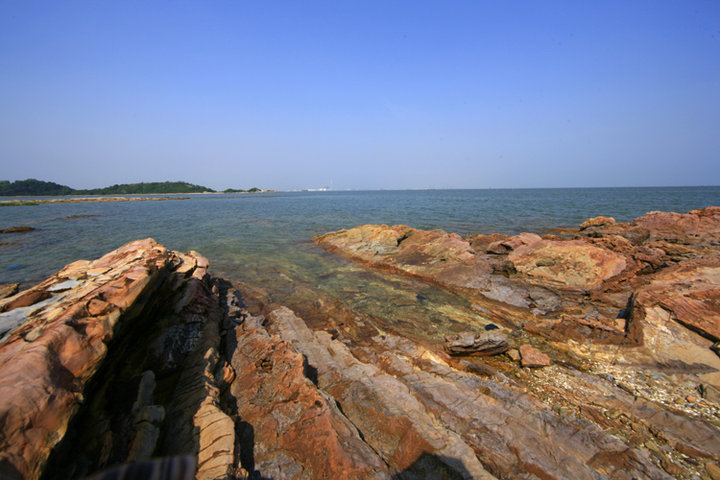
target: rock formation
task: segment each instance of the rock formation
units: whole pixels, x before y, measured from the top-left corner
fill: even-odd
[[[186,473],[194,467],[196,479],[430,478],[487,479],[635,479],[712,478],[720,469],[720,390],[718,365],[720,209],[710,208],[683,215],[653,213],[625,225],[603,217],[551,235],[477,235],[468,237],[407,227],[364,226],[315,238],[322,246],[387,272],[408,274],[452,290],[472,304],[477,316],[453,335],[432,335],[430,325],[379,325],[317,289],[305,292],[314,302],[289,309],[255,286],[229,283],[208,273],[208,261],[196,252],[172,252],[150,239],[132,242],[94,261],[74,262],[41,284],[0,300],[0,479],[97,479],[145,468]]]
[[[368,225],[319,236],[314,239],[324,248],[383,271],[406,274],[450,288],[471,300],[481,319],[501,325],[521,351],[508,351],[523,366],[554,366],[533,374],[522,373],[512,376],[562,415],[577,415],[638,446],[648,448],[664,470],[675,476],[698,470],[691,465],[703,457],[718,459],[720,444],[703,444],[720,425],[716,392],[720,386],[720,263],[720,207],[710,207],[684,214],[652,212],[629,223],[618,223],[613,218],[599,217],[586,221],[578,229],[563,229],[544,236],[528,233],[510,236],[496,234],[462,237],[439,230],[423,231],[404,226]],[[686,435],[692,430],[705,432],[691,440]],[[704,426],[689,427],[691,419]],[[500,371],[508,372],[507,366],[500,364]],[[472,371],[488,371],[473,365]]]

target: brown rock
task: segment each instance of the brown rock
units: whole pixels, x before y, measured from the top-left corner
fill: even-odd
[[[105,312],[106,310],[110,308],[110,304],[104,301],[97,298],[94,298],[89,301],[87,305],[87,309],[88,313],[92,316],[96,316],[101,314]]]
[[[525,246],[531,246],[536,244],[542,241],[542,239],[539,235],[531,233],[521,233],[504,241],[503,244],[510,250],[515,250],[518,248]]]
[[[674,476],[688,473],[670,461],[677,453],[716,460],[720,442],[717,426],[704,420],[720,367],[713,346],[718,293],[717,244],[712,244],[715,209],[705,209],[678,217],[661,215],[632,224],[598,222],[572,240],[534,235],[461,237],[441,231],[421,231],[408,227],[366,226],[317,238],[318,242],[369,265],[429,280],[453,289],[468,305],[440,311],[453,317],[451,323],[414,321],[398,324],[352,310],[333,297],[296,281],[288,290],[308,324],[288,309],[272,304],[272,296],[249,286],[238,290],[208,274],[208,261],[195,252],[168,252],[155,243],[117,250],[97,260],[75,262],[44,283],[0,302],[0,320],[15,322],[0,345],[0,467],[33,479],[42,474],[49,480],[93,474],[94,470],[133,458],[191,453],[198,461],[197,478],[257,477],[286,478],[595,478],[669,478],[648,456],[652,444],[663,468]],[[557,361],[553,368],[530,374],[494,357],[480,363],[448,357],[439,339],[449,333],[481,327],[490,320],[502,328],[517,342],[534,342],[533,334],[548,338],[542,344]],[[448,338],[448,350],[488,349],[489,336],[465,333]],[[667,409],[667,399],[700,383],[703,400],[697,410],[681,401]],[[527,344],[517,353],[523,366],[550,365],[550,358]],[[157,379],[157,388],[149,388],[150,371]],[[44,467],[49,450],[55,451],[48,467]],[[430,295],[422,308],[435,308]],[[498,253],[486,254],[495,241]],[[682,233],[694,221],[696,231]],[[93,389],[83,388],[93,378]]]
[[[424,231],[404,226],[368,225],[318,236],[313,239],[327,249],[379,268],[419,277],[472,295],[472,303],[500,317],[506,326],[524,325],[527,330],[551,339],[596,342],[606,344],[642,344],[637,323],[626,322],[633,311],[628,302],[633,290],[644,287],[656,274],[662,274],[676,258],[711,258],[701,251],[674,243],[686,224],[698,224],[698,233],[683,236],[694,245],[710,245],[720,243],[720,230],[715,223],[717,207],[682,215],[642,217],[628,224],[618,224],[606,219],[593,220],[585,238],[573,240],[543,239],[533,234],[522,234],[511,237],[499,235],[474,235],[465,240],[438,230]],[[706,309],[716,294],[709,288],[704,292],[677,298],[664,298],[664,306],[685,314],[679,315],[678,321],[707,333],[713,320],[695,314]],[[542,316],[553,312],[562,321],[548,320]],[[580,232],[568,230],[568,235]]]
[[[682,468],[668,459],[666,458],[661,460],[661,465],[664,470],[668,473],[674,476],[678,476],[683,474],[686,472]]]
[[[466,239],[470,244],[473,249],[477,252],[484,252],[488,249],[489,245],[502,240],[506,240],[510,236],[495,233],[495,234],[486,235],[482,234],[475,234],[467,236]]]
[[[318,390],[313,383],[317,374],[306,364],[304,358],[278,337],[270,334],[258,323],[247,321],[236,328],[238,344],[232,359],[232,365],[237,375],[230,388],[240,417],[252,427],[251,433],[241,431],[241,435],[252,435],[255,443],[254,460],[255,467],[264,478],[390,478],[387,468],[377,454],[363,442],[358,431],[341,413],[332,399]]]
[[[699,259],[688,260],[664,269],[653,275],[648,283],[639,289],[633,298],[628,330],[635,338],[642,339],[643,344],[647,346],[647,354],[656,361],[668,364],[685,365],[684,369],[699,368],[707,370],[699,376],[700,383],[708,383],[720,388],[720,358],[711,349],[714,342],[720,338],[720,257],[708,257]]]
[[[584,222],[579,226],[580,230],[584,230],[593,227],[612,225],[616,224],[616,220],[612,217],[598,216],[593,218],[589,219]]]
[[[502,254],[516,249],[522,246],[533,245],[541,241],[541,237],[532,233],[522,233],[512,237],[500,240],[489,244],[486,251],[489,253]]]
[[[468,445],[456,433],[437,424],[433,416],[416,398],[405,384],[392,375],[386,374],[375,365],[359,361],[343,343],[333,339],[327,332],[311,332],[303,321],[286,308],[278,308],[271,313],[271,330],[277,334],[305,356],[318,386],[332,396],[341,407],[343,413],[363,434],[364,440],[389,466],[392,472],[419,476],[425,478],[443,475],[450,477],[460,475],[468,477],[489,480],[494,478],[484,468]]]
[[[363,350],[375,364],[407,385],[418,399],[450,428],[459,434],[474,450],[487,468],[500,478],[513,478],[513,471],[531,472],[539,478],[597,478],[597,472],[604,472],[612,478],[667,478],[634,450],[628,450],[616,439],[606,435],[594,426],[555,415],[547,406],[530,397],[490,379],[455,371],[431,353],[407,340],[386,335],[375,339],[375,346]],[[550,446],[538,441],[542,431],[553,438]],[[559,431],[571,432],[567,438],[560,435]],[[557,453],[550,455],[543,453],[551,450]],[[495,428],[500,422],[502,429]]]
[[[708,474],[712,480],[720,480],[720,467],[716,464],[708,462],[708,463],[704,464]]]
[[[719,389],[707,384],[700,384],[699,389],[702,398],[720,405],[720,391]]]
[[[661,306],[672,313],[675,320],[715,341],[720,340],[720,257],[684,262],[655,276],[650,284],[638,293],[639,301],[657,304]]]
[[[175,359],[188,352],[182,362],[168,362],[167,367],[171,373],[176,368],[180,373],[171,402],[167,407],[168,417],[173,419],[172,423],[165,422],[166,429],[163,451],[171,453],[192,452],[196,454],[197,462],[196,480],[225,479],[235,471],[237,457],[235,419],[222,408],[221,394],[233,372],[220,354],[222,343],[220,330],[225,321],[219,300],[204,281],[194,275],[187,277],[187,270],[176,274],[182,278],[187,278],[184,289],[176,295],[176,302],[172,309],[180,318],[181,335],[167,333],[155,342],[163,349],[159,357]],[[190,333],[195,342],[185,343],[186,331]],[[197,257],[187,263],[199,264]]]
[[[13,227],[6,229],[4,229],[0,230],[0,234],[19,233],[31,231],[35,230],[35,228],[28,226],[16,226],[18,227]]]
[[[670,212],[650,212],[626,224],[608,224],[592,228],[592,231],[604,234],[618,234],[624,236],[633,243],[637,245],[647,244],[655,242],[665,242],[695,247],[717,245],[720,238],[720,207],[707,207],[699,210],[694,210],[685,214]]]
[[[432,279],[441,283],[456,284],[460,286],[472,286],[474,278],[478,277],[484,268],[469,243],[457,234],[449,234],[441,230],[426,231],[413,229],[407,226],[365,225],[353,229],[325,234],[313,238],[325,248],[376,266],[398,270],[423,278]]]
[[[512,360],[516,362],[520,362],[521,358],[520,352],[516,349],[511,349],[504,353]]]
[[[465,332],[445,337],[445,350],[452,355],[477,355],[481,356],[496,355],[507,351],[510,347],[506,335],[498,331],[479,332],[481,333]]]
[[[521,365],[524,367],[529,367],[533,368],[549,366],[551,364],[550,359],[547,355],[529,345],[526,344],[519,347],[519,351],[521,358]]]
[[[496,241],[491,243],[487,246],[485,250],[487,253],[496,254],[501,255],[499,254],[504,254],[508,253],[510,249],[505,245],[503,241]]]
[[[18,293],[19,283],[12,283],[10,284],[6,284],[0,285],[0,299],[3,299]]]

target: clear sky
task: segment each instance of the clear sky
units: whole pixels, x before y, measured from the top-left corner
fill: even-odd
[[[298,189],[331,186],[336,189],[698,185],[720,185],[720,0],[636,1],[326,1],[64,1],[0,0],[0,179],[14,180],[32,177],[82,188],[143,181],[185,180],[211,187]]]

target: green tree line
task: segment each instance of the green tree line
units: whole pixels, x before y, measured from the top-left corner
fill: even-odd
[[[170,182],[145,182],[129,184],[116,184],[108,187],[95,189],[74,189],[70,187],[52,182],[43,181],[35,179],[28,179],[11,182],[6,180],[0,180],[0,196],[50,196],[73,195],[111,195],[134,194],[157,194],[214,192],[214,190],[207,187],[180,181]],[[261,189],[255,187],[248,190],[232,189],[225,190],[226,193],[241,192],[261,192]]]

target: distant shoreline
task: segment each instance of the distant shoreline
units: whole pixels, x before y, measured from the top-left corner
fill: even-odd
[[[143,201],[181,200],[186,200],[190,198],[186,196],[180,197],[172,197],[168,196],[158,197],[150,197],[146,196],[138,197],[117,197],[119,196],[107,197],[100,196],[94,197],[88,197],[84,196],[79,198],[59,198],[47,199],[25,200],[14,200],[0,201],[0,206],[29,206],[42,204],[65,203],[80,203],[103,202]]]

